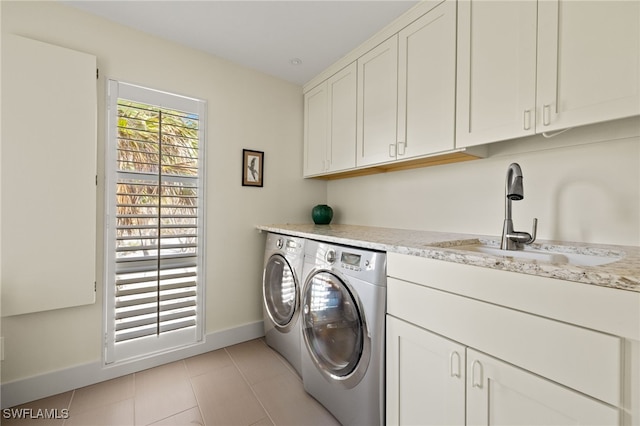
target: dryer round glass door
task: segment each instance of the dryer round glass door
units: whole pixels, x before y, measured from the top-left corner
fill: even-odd
[[[303,300],[303,335],[307,349],[318,369],[325,375],[333,380],[340,381],[347,387],[352,387],[361,379],[368,363],[370,343],[360,305],[357,299],[343,281],[335,275],[326,271],[320,271],[310,276],[305,286]]]
[[[295,322],[294,320],[299,306],[298,287],[296,278],[289,264],[283,256],[276,254],[271,256],[265,267],[263,281],[263,291],[265,307],[269,317],[276,326],[284,331],[288,331]]]

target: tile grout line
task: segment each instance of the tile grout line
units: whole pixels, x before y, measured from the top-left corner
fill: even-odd
[[[151,426],[156,423],[160,422],[177,415],[188,411],[194,408],[198,408],[200,415],[201,420],[204,422],[204,417],[200,408],[200,403],[198,400],[197,395],[194,389],[193,390],[193,385],[185,359],[179,360],[173,362],[181,362],[186,372],[186,379],[188,380],[190,388],[195,399],[196,403],[196,407],[190,407],[178,412],[169,415],[161,419],[158,419],[149,424],[144,426]],[[135,375],[134,378],[134,426],[135,424],[135,406],[136,408],[135,399]],[[205,425],[202,423],[198,423],[203,426]]]
[[[136,425],[136,409],[137,403],[136,405],[137,387],[137,380],[136,378],[137,372],[133,372],[132,374],[133,386],[133,415],[133,422],[134,426]]]
[[[202,422],[200,425],[205,426],[206,424],[205,418],[201,407],[201,403],[198,397],[198,395],[193,386],[193,380],[192,382],[193,377],[199,377],[200,375],[195,376],[191,376],[188,366],[185,359],[181,360],[184,364],[187,374],[191,390],[196,401],[196,405]],[[207,373],[202,373],[205,374]]]
[[[277,426],[274,420],[265,406],[258,396],[253,387],[243,372],[239,367],[231,354],[227,349],[227,347],[223,348],[231,360],[234,366],[241,376],[242,378],[248,386],[251,392],[258,402],[266,414],[270,421],[274,426]]]
[[[71,406],[73,402],[75,395],[77,389],[73,389],[72,392],[72,394],[68,404],[67,409],[69,414],[69,418],[64,419],[62,423],[62,426],[64,426],[68,423],[67,422],[71,417]]]

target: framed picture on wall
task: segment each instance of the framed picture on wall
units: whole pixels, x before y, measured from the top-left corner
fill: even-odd
[[[264,156],[264,152],[252,150],[243,149],[243,160],[242,183],[243,186],[248,186],[263,187]]]

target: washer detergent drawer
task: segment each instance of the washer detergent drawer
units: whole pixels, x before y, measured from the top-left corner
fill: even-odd
[[[615,406],[621,406],[622,340],[617,337],[576,326],[480,301],[389,277],[387,285],[387,309],[389,314],[434,332],[573,389],[584,393]]]

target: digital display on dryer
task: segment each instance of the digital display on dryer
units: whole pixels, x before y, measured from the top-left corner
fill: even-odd
[[[361,266],[360,265],[361,256],[360,255],[344,252],[342,252],[341,257],[341,262],[345,264],[357,267]]]

